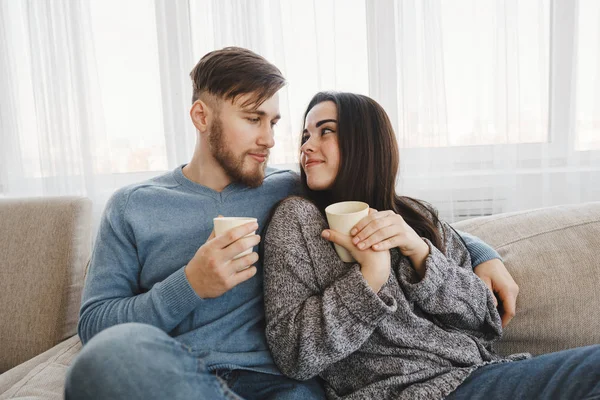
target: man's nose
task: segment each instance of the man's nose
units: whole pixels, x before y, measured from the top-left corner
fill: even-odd
[[[274,138],[274,132],[273,128],[270,126],[264,130],[263,129],[259,138],[258,144],[265,147],[270,148],[274,147],[275,143]]]

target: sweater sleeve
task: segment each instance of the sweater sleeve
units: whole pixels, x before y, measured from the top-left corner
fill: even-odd
[[[471,258],[471,261],[473,268],[484,262],[494,259],[498,259],[502,260],[498,252],[486,243],[479,238],[466,232],[455,230],[461,237],[463,239]]]
[[[139,263],[134,235],[126,217],[126,207],[129,196],[127,191],[122,189],[114,194],[108,202],[103,214],[84,288],[78,331],[81,341],[85,343],[102,330],[114,325],[130,322],[137,322],[150,324],[168,332],[178,325],[202,300],[198,297],[186,278],[183,266],[164,280],[156,284],[148,291],[142,293],[139,282],[141,267]]]
[[[284,374],[296,379],[305,380],[317,375],[329,366],[356,351],[370,336],[382,319],[396,310],[396,301],[386,293],[385,286],[376,294],[364,279],[357,264],[345,264],[346,270],[327,287],[320,287],[318,276],[331,273],[333,263],[341,263],[330,244],[319,236],[324,226],[321,215],[314,205],[306,201],[295,198],[283,202],[274,214],[265,236],[264,268],[266,327],[267,340],[275,362]]]
[[[495,306],[492,294],[482,280],[477,277],[472,270],[469,254],[459,237],[447,223],[441,222],[441,232],[445,242],[446,250],[445,254],[433,245],[428,239],[424,239],[430,248],[430,253],[425,262],[426,270],[425,275],[421,281],[413,268],[405,268],[400,271],[398,278],[407,297],[428,314],[432,315],[446,326],[462,330],[485,341],[494,341],[502,335],[501,319]]]

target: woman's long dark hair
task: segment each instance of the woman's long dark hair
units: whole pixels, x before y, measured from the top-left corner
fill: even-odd
[[[319,92],[311,100],[304,115],[304,124],[310,110],[319,103],[330,101],[336,105],[338,122],[337,127],[340,156],[340,164],[336,178],[331,188],[323,191],[313,191],[308,187],[306,175],[301,167],[301,183],[306,197],[315,203],[322,213],[327,206],[333,203],[344,201],[364,201],[377,211],[392,210],[400,215],[415,231],[420,236],[429,239],[435,246],[443,251],[445,247],[437,227],[439,221],[436,210],[428,204],[418,200],[397,195],[395,190],[399,164],[399,152],[395,134],[389,118],[383,108],[375,101],[369,97],[357,94],[341,92]]]

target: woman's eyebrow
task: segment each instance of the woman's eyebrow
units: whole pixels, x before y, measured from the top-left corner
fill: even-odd
[[[316,123],[316,126],[317,128],[324,124],[328,122],[332,122],[337,123],[337,120],[333,119],[324,119],[326,120],[322,120]]]
[[[331,122],[336,123],[336,125],[338,121],[334,119],[324,119],[326,120],[322,120],[316,123],[316,125],[315,125],[317,128],[326,123]],[[305,133],[308,133],[308,129],[306,127],[303,131],[303,135]]]

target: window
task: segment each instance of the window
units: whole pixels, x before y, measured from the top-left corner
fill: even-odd
[[[91,1],[92,28],[96,57],[101,103],[104,119],[106,139],[97,141],[94,151],[97,156],[94,165],[95,173],[117,173],[143,171],[158,171],[167,169],[161,98],[161,83],[159,71],[156,22],[154,3],[150,1],[122,0]]]
[[[411,2],[395,2],[398,55],[399,139],[401,147],[441,147],[475,145],[516,144],[546,142],[548,138],[550,9],[548,1],[536,1],[503,2],[492,0],[445,0],[438,9],[422,1],[411,7]]]
[[[576,64],[576,75],[577,79],[576,86],[577,93],[576,100],[576,150],[600,150],[600,24],[600,2],[596,0],[579,0],[579,7],[577,31]]]

